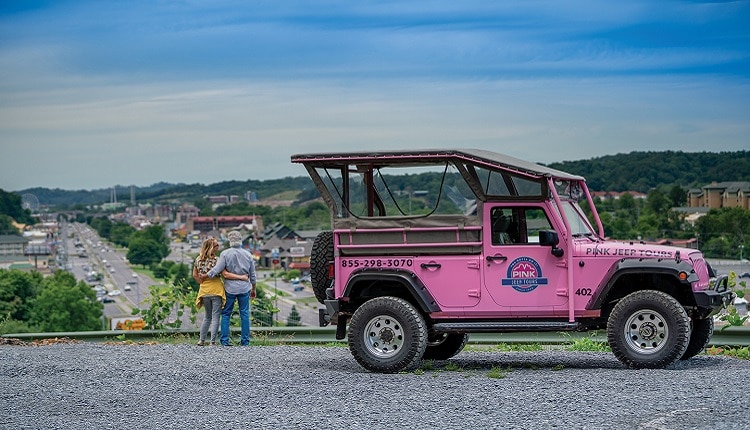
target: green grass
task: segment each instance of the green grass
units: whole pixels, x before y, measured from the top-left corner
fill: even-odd
[[[464,369],[456,363],[451,361],[446,364],[444,368],[447,371],[459,371]]]
[[[611,350],[606,342],[597,341],[587,337],[583,337],[585,338],[573,339],[571,343],[566,345],[564,349],[570,351],[589,352],[610,352]]]
[[[711,355],[724,355],[745,360],[750,360],[750,347],[720,347],[712,346],[706,349],[706,354]]]
[[[507,372],[502,369],[502,367],[494,366],[487,372],[487,377],[493,379],[502,379],[506,377],[507,376]]]
[[[319,303],[316,297],[312,296],[311,297],[297,298],[290,299],[296,303],[300,303],[299,304],[312,306],[317,308],[317,307]]]
[[[263,200],[267,201],[272,200],[296,200],[301,192],[302,191],[296,190],[287,190],[289,191],[284,191],[263,199]]]
[[[546,349],[543,345],[534,343],[535,344],[515,344],[501,343],[494,345],[467,345],[465,350],[479,352],[528,352],[541,351]]]

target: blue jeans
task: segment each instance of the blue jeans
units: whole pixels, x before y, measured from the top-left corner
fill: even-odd
[[[245,346],[249,345],[250,337],[250,299],[249,292],[237,295],[226,292],[226,304],[222,311],[221,326],[221,332],[220,341],[222,345],[229,346],[230,330],[230,320],[233,310],[235,300],[238,301],[241,326],[241,345]]]

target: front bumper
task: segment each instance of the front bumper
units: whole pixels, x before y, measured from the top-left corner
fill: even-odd
[[[709,290],[694,292],[696,306],[706,314],[707,317],[715,314],[732,303],[735,295],[729,288],[728,283],[728,277],[725,275],[721,275],[716,280],[711,290]]]

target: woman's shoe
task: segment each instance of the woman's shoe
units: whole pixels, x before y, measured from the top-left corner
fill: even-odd
[[[203,341],[199,341],[197,344],[197,346],[204,346],[205,344],[205,342]]]

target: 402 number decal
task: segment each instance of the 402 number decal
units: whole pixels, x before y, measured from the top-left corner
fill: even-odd
[[[580,288],[576,290],[575,295],[584,296],[591,296],[592,294],[592,289],[588,288]]]
[[[413,260],[409,258],[395,258],[391,259],[341,259],[341,267],[348,268],[373,268],[371,267],[384,268],[413,267]]]

